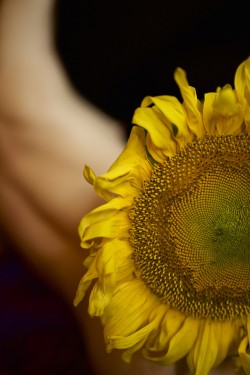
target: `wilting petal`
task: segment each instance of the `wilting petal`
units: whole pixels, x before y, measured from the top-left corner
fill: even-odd
[[[194,346],[187,357],[188,364],[191,371],[197,375],[208,375],[212,368],[213,368],[219,365],[227,356],[229,352],[230,347],[234,341],[235,333],[233,322],[229,321],[224,322],[220,322],[207,320],[202,322],[199,332],[197,340]]]
[[[240,344],[238,352],[239,352],[241,363],[247,375],[250,375],[250,355],[249,351],[250,339],[250,316],[248,316],[247,323],[247,334],[243,339]]]
[[[202,120],[202,106],[200,102],[197,98],[196,91],[193,87],[189,86],[186,76],[186,74],[184,70],[180,68],[177,68],[174,75],[176,81],[179,87],[184,101],[184,105],[187,115],[187,120],[188,126],[192,133],[197,137],[202,138],[205,134],[203,125]]]

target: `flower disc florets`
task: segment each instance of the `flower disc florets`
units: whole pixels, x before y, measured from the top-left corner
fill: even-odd
[[[250,183],[250,136],[246,134],[235,136],[207,136],[202,140],[196,139],[175,156],[155,165],[150,180],[146,182],[143,192],[137,197],[130,215],[132,225],[130,241],[134,252],[133,256],[138,275],[162,301],[189,315],[201,318],[228,319],[247,315],[250,311]]]

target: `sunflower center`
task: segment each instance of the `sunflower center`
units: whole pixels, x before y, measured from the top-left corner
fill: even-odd
[[[204,291],[208,288],[224,289],[237,287],[234,293],[240,295],[244,292],[246,279],[250,285],[250,230],[249,226],[250,216],[249,184],[245,177],[247,175],[246,171],[236,169],[225,163],[221,165],[216,165],[208,169],[205,175],[197,181],[196,192],[184,194],[179,201],[174,201],[169,218],[169,236],[174,239],[177,231],[179,239],[176,243],[176,252],[182,266],[189,265],[193,273],[193,284],[198,291]],[[233,178],[233,184],[229,183]]]
[[[216,319],[226,319],[244,316],[250,312],[250,178],[250,136],[246,134],[236,136],[206,137],[202,140],[195,140],[174,156],[163,163],[155,165],[150,180],[146,182],[144,190],[135,200],[133,208],[130,213],[131,224],[130,241],[134,250],[133,254],[137,273],[153,292],[163,301],[190,315],[197,317],[208,317]]]

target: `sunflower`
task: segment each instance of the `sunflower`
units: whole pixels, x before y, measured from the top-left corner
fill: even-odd
[[[182,103],[172,96],[146,97],[134,114],[131,135],[123,152],[104,175],[96,176],[87,165],[84,170],[85,179],[93,186],[98,195],[108,202],[86,215],[80,222],[79,231],[82,240],[81,246],[89,252],[84,265],[89,268],[80,282],[75,301],[77,305],[94,279],[94,283],[89,300],[89,315],[100,317],[104,327],[104,335],[108,351],[115,349],[123,349],[123,359],[129,363],[134,352],[141,350],[145,358],[167,366],[185,357],[191,373],[198,375],[206,375],[228,357],[235,357],[238,364],[250,375],[250,226],[250,57],[236,71],[234,89],[228,85],[206,94],[203,101],[198,101],[195,89],[189,85],[185,73],[181,68],[177,68],[174,75],[183,99]]]

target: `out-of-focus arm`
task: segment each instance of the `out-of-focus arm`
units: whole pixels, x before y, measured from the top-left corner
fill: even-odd
[[[87,212],[99,203],[94,190],[83,180],[82,173],[85,162],[101,173],[105,171],[122,149],[124,140],[122,130],[115,121],[102,113],[78,96],[71,86],[53,49],[52,19],[54,0],[5,0],[0,3],[0,157],[1,161],[0,192],[0,216],[1,224],[27,258],[36,265],[43,275],[51,282],[70,298],[73,298],[82,269],[83,251],[79,249],[79,242],[77,228],[80,218]]]

